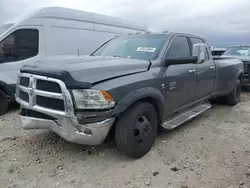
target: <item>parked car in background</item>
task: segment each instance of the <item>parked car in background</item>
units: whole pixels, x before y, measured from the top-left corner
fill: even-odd
[[[226,48],[222,48],[212,47],[210,49],[213,57],[219,57],[225,52]]]
[[[131,157],[138,158],[146,154],[153,144],[158,130],[170,130],[175,128],[210,108],[209,99],[221,97],[230,105],[236,105],[239,101],[243,68],[241,60],[227,58],[214,61],[204,38],[193,35],[177,33],[148,33],[126,35],[114,38],[101,46],[91,56],[69,61],[63,61],[40,63],[35,66],[30,65],[22,67],[17,83],[16,99],[21,105],[20,119],[22,126],[26,129],[35,129],[46,128],[51,129],[63,138],[71,142],[81,144],[94,145],[102,143],[108,134],[113,134],[119,151]]]
[[[244,86],[250,86],[250,52],[250,45],[235,45],[227,48],[225,52],[223,53],[221,57],[225,58],[229,57],[230,58],[236,58],[242,61],[243,62],[244,70],[244,74],[242,84]]]
[[[14,94],[15,86],[19,69],[26,64],[38,64],[47,60],[52,57],[59,56],[69,56],[88,55],[103,43],[117,35],[139,31],[146,31],[148,30],[146,26],[134,22],[99,14],[59,7],[50,7],[40,9],[8,22],[0,27],[0,115],[4,113],[8,106],[9,101],[13,101],[15,99]]]

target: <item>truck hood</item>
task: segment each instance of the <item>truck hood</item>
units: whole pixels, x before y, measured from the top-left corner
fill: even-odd
[[[107,80],[127,75],[143,72],[148,70],[150,65],[150,61],[124,58],[110,57],[90,56],[85,57],[71,58],[61,58],[52,59],[46,62],[40,62],[35,65],[26,65],[21,68],[21,72],[39,75],[55,78],[59,79],[65,82],[68,87],[81,88],[91,87],[93,84]]]

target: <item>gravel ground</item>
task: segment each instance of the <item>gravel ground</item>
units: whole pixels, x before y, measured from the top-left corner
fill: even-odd
[[[119,154],[112,143],[107,143],[94,147],[83,146],[66,142],[50,131],[25,131],[21,129],[16,109],[12,110],[7,114],[0,118],[0,187],[24,188],[48,188],[52,187],[83,188],[95,188],[131,187],[182,188],[250,188],[250,128],[249,124],[250,120],[250,93],[243,92],[242,95],[242,100],[240,104],[234,107],[230,107],[223,105],[214,105],[210,110],[186,124],[170,132],[158,135],[155,144],[149,153],[141,159],[133,160]]]

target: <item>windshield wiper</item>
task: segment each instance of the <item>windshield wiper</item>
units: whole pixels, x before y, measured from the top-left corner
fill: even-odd
[[[126,56],[128,57],[124,56],[115,55],[111,57],[115,57],[124,58],[129,58],[130,60],[130,56]]]
[[[124,57],[117,55],[113,55],[113,57],[119,57],[124,58]]]

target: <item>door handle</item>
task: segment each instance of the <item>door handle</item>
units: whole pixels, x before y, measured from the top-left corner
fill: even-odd
[[[187,71],[190,73],[196,72],[196,69],[191,69]]]
[[[210,66],[209,68],[210,70],[214,70],[215,68],[215,66]]]

